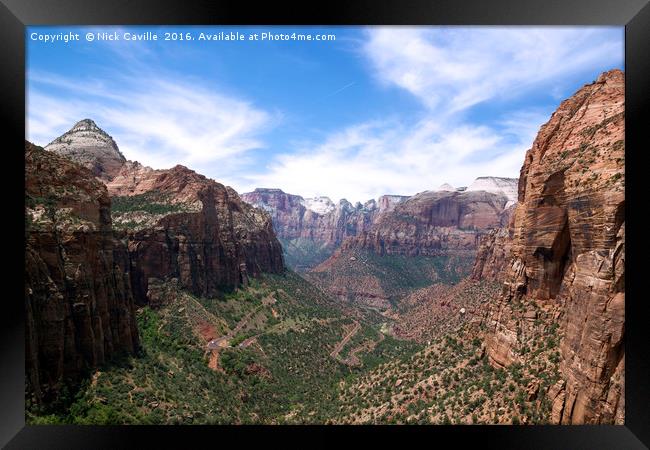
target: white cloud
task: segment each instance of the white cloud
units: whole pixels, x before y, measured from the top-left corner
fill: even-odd
[[[487,101],[517,100],[541,90],[555,96],[567,89],[565,78],[622,64],[623,58],[622,30],[613,28],[511,27],[507,28],[485,27],[374,27],[367,30],[361,46],[362,54],[370,63],[370,71],[384,86],[395,86],[407,91],[422,102],[423,112],[418,120],[411,124],[395,121],[361,123],[331,134],[324,142],[282,155],[270,164],[266,172],[246,177],[249,183],[241,183],[249,189],[258,186],[282,188],[288,192],[309,196],[320,195],[363,201],[386,193],[411,194],[435,188],[445,182],[458,186],[470,184],[479,175],[518,177],[525,152],[531,145],[540,127],[553,111],[527,107],[505,107],[499,115],[470,121],[465,114],[474,106]]]
[[[264,172],[243,177],[240,183],[244,190],[250,190],[256,187],[281,187],[285,192],[298,193],[307,197],[325,194],[335,200],[346,198],[350,201],[364,201],[387,193],[411,195],[425,190],[434,189],[446,181],[455,186],[466,185],[477,177],[487,175],[517,177],[528,144],[518,139],[507,140],[490,128],[478,126],[462,125],[448,129],[427,119],[408,126],[397,122],[375,122],[353,126],[330,136],[324,143],[279,156]],[[488,161],[472,162],[472,158],[490,151],[495,156]],[[501,149],[495,155],[494,148]]]
[[[114,52],[131,70],[97,78],[71,79],[44,73],[29,73],[27,138],[42,146],[69,129],[79,118],[92,118],[115,138],[126,157],[160,169],[182,164],[244,192],[259,187],[274,187],[305,196],[326,195],[336,200],[364,201],[386,193],[413,194],[447,183],[457,186],[470,184],[476,177],[485,175],[518,177],[526,148],[530,147],[540,125],[549,118],[550,110],[502,104],[499,116],[468,119],[473,106],[489,101],[520,100],[542,92],[555,98],[565,97],[574,86],[566,79],[620,64],[623,60],[622,31],[614,29],[543,27],[468,27],[374,27],[365,31],[364,40],[358,42],[363,58],[368,64],[368,74],[384,85],[406,90],[422,103],[421,112],[414,118],[372,120],[364,117],[340,130],[324,131],[325,139],[305,143],[303,136],[289,136],[284,153],[264,159],[274,149],[265,147],[264,133],[280,123],[281,116],[204,82],[160,71],[152,73],[162,55],[121,50]],[[338,95],[357,81],[342,86],[328,95]],[[308,126],[318,129],[317,122]]]
[[[28,91],[28,119],[27,138],[40,145],[45,145],[69,129],[78,120],[88,117],[112,135],[127,158],[158,168],[167,168],[177,164],[183,164],[200,170],[202,165],[229,161],[263,145],[259,135],[279,119],[278,115],[262,110],[249,102],[179,78],[151,77],[116,77],[112,86],[92,81],[63,79],[45,74],[32,74]],[[57,88],[56,95],[47,87],[53,85]]]
[[[622,30],[613,28],[551,27],[385,27],[368,29],[363,50],[372,65],[378,79],[385,84],[401,87],[420,99],[424,105],[441,115],[461,111],[481,102],[500,97],[511,97],[536,88],[547,82],[558,80],[562,75],[574,73],[579,70],[619,64],[623,61]],[[612,39],[616,32],[619,39]]]

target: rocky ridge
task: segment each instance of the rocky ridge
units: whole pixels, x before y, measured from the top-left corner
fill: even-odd
[[[469,191],[483,191],[492,193],[505,195],[508,199],[507,207],[516,203],[518,199],[518,178],[510,178],[485,176],[483,177],[479,177],[464,190]]]
[[[248,203],[271,214],[275,231],[284,244],[285,254],[293,267],[299,269],[308,269],[326,259],[347,237],[354,236],[370,228],[379,216],[392,210],[395,205],[408,198],[404,196],[388,195],[380,197],[378,201],[372,200],[354,205],[344,199],[335,204],[327,197],[307,199],[297,195],[288,194],[279,189],[259,188],[252,192],[242,194],[241,198]],[[310,252],[314,261],[306,261]]]
[[[153,169],[133,161],[127,161],[119,151],[114,141],[89,118],[76,123],[72,129],[47,146],[46,150],[62,155],[90,169],[106,186],[112,201],[112,219],[122,243],[128,250],[134,295],[138,303],[146,303],[149,278],[168,279],[177,278],[181,286],[197,295],[213,296],[223,289],[229,289],[246,283],[249,276],[256,276],[263,272],[278,273],[284,269],[280,244],[275,237],[269,216],[243,202],[234,190],[180,165],[164,170]]]
[[[470,274],[479,241],[482,235],[502,226],[509,220],[512,208],[504,209],[508,201],[504,195],[478,191],[468,192],[451,190],[447,191],[426,191],[401,201],[391,210],[379,215],[369,229],[345,240],[332,256],[308,272],[308,279],[342,302],[352,302],[361,307],[388,311],[398,305],[415,289],[419,289],[434,283],[453,284]]]
[[[487,230],[503,226],[509,218],[509,210],[504,208],[509,200],[503,195],[483,192],[433,191],[426,191],[409,198],[399,204],[388,214],[382,215],[372,227],[355,238],[347,240],[341,247],[342,251],[352,248],[364,248],[379,254],[403,254],[413,256],[424,255],[435,256],[449,250],[462,250],[475,251],[478,244],[478,236]]]
[[[263,273],[281,273],[284,269],[281,246],[276,237],[268,214],[243,202],[235,191],[180,165],[168,170],[153,170],[134,163],[127,163],[107,187],[113,198],[113,203],[124,207],[114,208],[118,220],[141,218],[134,226],[128,226],[123,238],[129,249],[134,290],[138,301],[146,301],[149,278],[178,279],[181,286],[188,289],[196,295],[212,297],[222,290],[246,284],[249,276],[257,276]]]
[[[115,353],[136,351],[139,345],[133,305],[148,303],[150,282],[159,280],[175,282],[195,295],[211,297],[248,283],[249,278],[265,273],[280,273],[284,271],[281,247],[275,235],[269,215],[243,202],[235,191],[180,165],[168,170],[155,170],[124,159],[113,140],[88,119],[79,122],[67,133],[54,141],[47,151],[26,142],[26,257],[27,369],[30,388],[37,401],[49,399],[60,387],[64,379],[76,379],[86,370],[100,365]]]

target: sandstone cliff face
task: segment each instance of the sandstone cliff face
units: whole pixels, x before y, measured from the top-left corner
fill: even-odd
[[[508,198],[508,202],[507,207],[517,202],[518,198],[518,179],[514,178],[495,177],[489,176],[485,176],[483,177],[478,177],[471,185],[466,188],[467,192],[476,191],[482,191],[504,195]]]
[[[126,161],[113,140],[91,120],[86,119],[77,123],[71,130],[48,145],[46,149],[62,155],[89,168],[106,186],[112,201],[112,221],[120,236],[119,243],[125,248],[133,293],[138,304],[146,304],[149,278],[168,279],[177,278],[181,286],[200,296],[215,296],[219,290],[234,288],[246,283],[249,276],[255,276],[263,272],[278,273],[284,270],[281,245],[276,238],[269,215],[244,203],[233,189],[222,185],[181,165],[165,170],[155,170],[136,162]]]
[[[474,280],[482,280],[505,281],[505,272],[509,262],[512,242],[512,237],[511,230],[507,228],[499,228],[491,231],[480,239],[475,260],[470,278]]]
[[[540,305],[547,311],[547,324],[559,320],[561,339],[560,345],[562,380],[547,393],[553,403],[552,420],[557,423],[623,423],[624,417],[624,196],[624,75],[619,69],[602,74],[596,82],[585,86],[564,102],[541,129],[531,148],[526,155],[519,182],[519,201],[514,216],[511,258],[504,275],[504,293],[488,312],[488,353],[494,364],[506,366],[517,359],[516,349],[523,339],[517,328],[524,318],[515,306],[522,298]]]
[[[358,203],[354,205],[344,199],[335,204],[325,197],[306,199],[300,196],[285,193],[279,189],[258,189],[253,192],[242,194],[242,199],[248,203],[271,214],[275,231],[284,244],[284,250],[289,264],[296,269],[309,269],[321,262],[334,252],[346,238],[357,235],[371,227],[380,215],[390,211],[399,203],[407,198],[403,196],[381,196],[378,201],[370,200],[364,204]]]
[[[503,226],[509,218],[509,210],[504,208],[509,199],[505,196],[482,191],[472,192],[450,190],[426,191],[404,200],[378,215],[375,221],[368,230],[345,240],[332,256],[315,267],[308,274],[310,280],[341,301],[351,301],[357,305],[386,311],[399,304],[412,291],[435,283],[454,284],[469,275],[480,237],[494,228]]]
[[[84,119],[75,124],[70,130],[46,146],[45,149],[66,157],[89,169],[97,177],[106,181],[111,180],[118,172],[126,160],[111,137],[101,129],[90,119]]]
[[[470,278],[474,280],[482,280],[497,281],[501,282],[505,281],[506,270],[511,258],[511,254],[514,230],[514,219],[515,203],[506,209],[502,216],[504,220],[508,219],[508,226],[494,229],[485,234],[480,237],[475,259]]]
[[[354,205],[342,199],[336,206],[326,198],[308,199],[285,193],[279,189],[259,189],[241,196],[245,201],[272,214],[275,231],[283,242],[285,254],[290,264],[297,269],[313,269],[340,249],[343,253],[352,249],[368,250],[380,254],[424,255],[437,256],[449,250],[460,252],[464,251],[471,256],[478,246],[478,237],[489,229],[504,226],[511,216],[512,191],[517,185],[517,179],[483,177],[474,181],[472,192],[464,192],[445,184],[435,191],[427,191],[414,196],[384,195],[377,199]]]
[[[379,213],[392,208],[403,197],[399,196],[388,196],[380,198],[380,207],[373,199],[364,204],[358,203],[354,205],[344,199],[336,205],[324,197],[313,199],[305,199],[300,196],[285,193],[279,189],[257,189],[253,192],[242,194],[242,199],[247,202],[270,213],[278,236],[284,239],[295,239],[300,238],[309,239],[330,246],[338,246],[346,237],[354,236],[370,227]]]
[[[50,400],[65,378],[75,379],[85,369],[96,367],[118,352],[134,352],[139,344],[133,301],[128,274],[128,260],[125,247],[113,239],[110,214],[110,199],[104,185],[95,179],[90,171],[62,157],[26,143],[26,243],[25,258],[26,370],[28,389],[39,399]]]
[[[435,256],[448,251],[475,251],[478,245],[478,237],[487,230],[503,226],[509,217],[504,207],[509,200],[503,195],[485,192],[427,191],[416,195],[395,206],[392,211],[379,217],[369,231],[361,233],[358,237],[344,242],[341,249],[354,248],[366,249],[379,254],[424,255]]]
[[[65,378],[75,379],[86,369],[97,367],[118,351],[134,352],[139,344],[133,303],[146,304],[150,279],[176,279],[179,285],[197,295],[214,297],[220,290],[236,288],[262,272],[279,273],[284,270],[281,246],[275,236],[269,215],[243,202],[235,191],[182,166],[166,170],[155,170],[123,159],[112,139],[91,121],[85,120],[76,124],[72,130],[51,144],[48,151],[26,143],[26,260],[25,308],[27,319],[27,371],[29,388],[39,400],[51,400]]]
[[[243,202],[235,191],[182,166],[177,166],[168,170],[153,170],[134,163],[126,163],[114,180],[106,184],[114,202],[125,206],[118,211],[114,210],[117,219],[125,224],[126,233],[123,239],[129,252],[134,293],[139,303],[146,303],[149,278],[169,279],[177,278],[181,286],[197,295],[210,297],[225,289],[230,289],[248,283],[248,276],[257,276],[263,272],[280,274],[284,269],[281,246],[275,235],[269,215]]]

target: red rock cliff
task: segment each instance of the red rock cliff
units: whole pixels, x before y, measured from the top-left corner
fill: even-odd
[[[257,189],[253,192],[242,194],[243,200],[261,209],[268,211],[272,216],[275,229],[279,237],[287,240],[300,239],[307,239],[331,247],[337,247],[346,237],[354,236],[363,231],[368,230],[380,213],[391,208],[406,197],[398,196],[384,196],[380,198],[380,207],[373,199],[364,204],[358,203],[354,205],[344,199],[335,205],[326,196],[315,199],[304,199],[300,196],[285,193],[279,189]]]
[[[146,302],[149,278],[168,279],[177,278],[181,286],[200,296],[214,296],[221,290],[236,287],[247,282],[249,276],[256,276],[262,273],[281,273],[284,269],[281,246],[276,237],[268,214],[243,202],[235,191],[180,165],[168,170],[153,170],[129,161],[107,186],[115,202],[146,198],[146,204],[130,206],[131,210],[118,213],[118,220],[130,220],[124,240],[129,252],[134,293],[138,302]],[[152,205],[163,206],[163,214],[146,213],[137,208],[146,208]]]
[[[139,344],[125,248],[113,238],[110,213],[110,199],[104,185],[96,179],[89,170],[65,158],[26,143],[26,168],[25,189],[26,199],[25,302],[26,324],[26,365],[27,389],[39,399],[50,400],[65,378],[75,379],[85,369],[96,367],[118,352],[134,352]]]
[[[177,278],[181,286],[197,295],[212,296],[221,290],[234,288],[247,282],[249,276],[255,276],[263,272],[279,273],[284,270],[281,247],[274,233],[269,215],[243,202],[235,191],[180,165],[167,170],[156,170],[125,159],[110,136],[89,119],[84,119],[76,124],[71,130],[48,145],[46,150],[63,156],[88,168],[107,188],[113,204],[108,213],[112,215],[113,226],[119,231],[119,241],[127,251],[125,255],[134,296],[139,304],[147,303],[149,278],[166,279]]]
[[[429,255],[433,256],[449,251],[463,251],[474,252],[477,248],[479,236],[490,229],[503,226],[508,219],[507,210],[503,210],[508,200],[506,196],[482,191],[470,192],[444,191],[428,191],[413,196],[395,206],[393,210],[381,215],[369,231],[361,233],[358,237],[349,239],[342,244],[342,250],[353,248],[362,248],[380,254]]]
[[[514,216],[511,258],[504,274],[504,293],[488,313],[489,334],[487,340],[488,354],[495,365],[507,365],[518,359],[514,349],[519,345],[521,318],[513,305],[523,297],[545,307],[552,321],[559,321],[562,338],[560,344],[562,380],[550,389],[548,395],[553,403],[552,422],[567,424],[598,423],[624,423],[624,253],[625,228],[624,205],[624,75],[619,69],[601,74],[596,82],[586,85],[562,103],[546,124],[542,126],[524,162],[519,183],[519,201]]]

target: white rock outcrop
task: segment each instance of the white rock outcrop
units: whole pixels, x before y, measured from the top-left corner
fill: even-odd
[[[484,191],[492,193],[505,195],[512,204],[517,202],[518,194],[518,178],[508,178],[487,176],[485,177],[478,177],[471,185],[467,187],[466,191]]]

